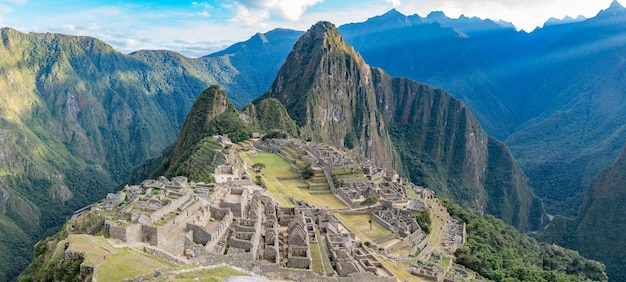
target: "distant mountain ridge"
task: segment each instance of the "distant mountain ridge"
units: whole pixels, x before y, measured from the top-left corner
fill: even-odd
[[[464,17],[450,19],[440,12],[434,12],[423,18],[417,15],[406,16],[393,10],[362,23],[347,24],[338,28],[347,41],[358,51],[369,64],[383,68],[392,75],[407,77],[443,89],[465,102],[488,132],[508,144],[526,173],[537,194],[546,201],[549,212],[573,216],[592,177],[612,162],[619,152],[620,146],[626,139],[622,127],[624,102],[616,94],[623,92],[620,64],[624,42],[620,41],[620,33],[626,25],[623,20],[624,8],[615,0],[609,8],[600,12],[595,18],[552,20],[531,33],[519,32],[511,27],[489,20]],[[600,105],[602,100],[614,102]]]

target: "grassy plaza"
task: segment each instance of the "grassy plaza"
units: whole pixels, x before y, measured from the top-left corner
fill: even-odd
[[[288,198],[291,196],[298,200],[303,200],[315,206],[331,209],[347,208],[348,207],[331,192],[320,194],[313,192],[307,188],[307,183],[302,182],[298,179],[298,175],[291,170],[291,164],[278,155],[273,153],[261,152],[254,154],[249,154],[243,151],[240,156],[247,163],[249,168],[255,163],[262,163],[266,166],[262,172],[262,178],[266,185],[269,192],[285,207],[292,207],[293,203]],[[257,173],[249,169],[249,173],[254,176]]]

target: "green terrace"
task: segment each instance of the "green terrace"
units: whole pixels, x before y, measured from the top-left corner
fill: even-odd
[[[241,151],[240,155],[247,164],[249,169],[255,163],[262,163],[266,165],[261,176],[269,192],[285,206],[290,207],[295,206],[288,198],[293,197],[298,200],[303,200],[315,206],[333,209],[339,209],[348,207],[340,200],[328,189],[320,191],[309,189],[310,183],[301,181],[298,176],[292,169],[292,165],[280,156],[274,153],[260,152],[256,154],[250,154]],[[250,175],[256,176],[256,172],[249,170]],[[319,183],[319,185],[324,185],[328,188],[328,183]]]

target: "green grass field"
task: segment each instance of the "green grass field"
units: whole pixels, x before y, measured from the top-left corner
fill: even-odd
[[[174,265],[136,250],[125,248],[117,248],[108,243],[104,237],[98,236],[82,235],[70,235],[67,240],[70,242],[70,250],[82,252],[85,254],[85,260],[87,265],[96,266],[96,279],[100,281],[121,281],[126,278],[131,278],[142,275],[153,273],[155,269],[172,268]]]
[[[327,253],[324,247],[318,244],[320,252],[322,263],[323,266],[327,276],[332,276],[334,272],[334,271]],[[322,237],[318,229],[316,227],[315,231],[317,238],[319,238],[320,242],[325,241]]]
[[[348,228],[354,232],[362,241],[368,241],[372,242],[385,236],[392,233],[391,231],[375,221],[372,222],[372,228],[370,231],[370,223],[369,225],[370,216],[369,214],[351,215],[345,215],[338,213],[334,213],[337,218]]]
[[[321,256],[321,252],[318,244],[316,243],[310,243],[310,249],[312,260],[312,270],[314,273],[321,274],[325,272],[324,267]]]
[[[205,269],[194,270],[173,275],[173,280],[165,279],[165,276],[162,280],[158,279],[157,281],[181,281],[179,282],[188,281],[216,282],[223,281],[228,277],[235,276],[250,276],[247,274],[239,271],[229,267],[222,266],[213,268]]]
[[[260,152],[255,156],[250,156],[246,153],[241,154],[243,160],[248,163],[248,167],[255,163],[263,163],[267,166],[263,171],[263,178],[268,190],[274,197],[278,199],[283,206],[292,207],[293,203],[290,202],[289,197],[292,196],[298,200],[302,200],[319,207],[323,207],[331,209],[342,208],[348,207],[342,201],[332,194],[310,194],[309,188],[299,188],[299,186],[306,186],[307,184],[294,179],[284,180],[279,180],[276,178],[288,178],[297,176],[294,172],[290,170],[291,165],[281,157],[276,154],[264,152]],[[256,175],[255,171],[248,171],[252,176]]]

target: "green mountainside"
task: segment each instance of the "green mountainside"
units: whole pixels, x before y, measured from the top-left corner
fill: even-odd
[[[468,210],[446,200],[444,204],[450,215],[467,225],[468,238],[466,244],[455,252],[456,262],[479,273],[486,278],[496,281],[608,281],[603,263],[584,258],[577,252],[552,244],[540,243],[490,215],[482,215]]]
[[[356,148],[366,156],[370,158],[378,165],[384,167],[398,166],[396,154],[380,114],[376,108],[374,90],[371,86],[371,70],[354,50],[346,44],[332,23],[322,22],[315,25],[299,39],[278,73],[268,92],[256,100],[255,105],[265,98],[275,98],[284,104],[289,114],[295,121],[303,138],[340,147]]]
[[[344,42],[333,24],[326,22],[320,22],[312,27],[295,45],[268,92],[253,102],[257,103],[267,98],[274,98],[281,101],[298,126],[301,137],[333,145],[354,148],[381,166],[393,167],[416,183],[427,186],[444,197],[449,197],[466,206],[494,214],[522,230],[536,230],[543,224],[544,216],[542,204],[529,187],[526,178],[513,159],[506,146],[487,135],[465,105],[444,92],[405,78],[392,78],[380,69],[370,68],[356,52]]]
[[[294,121],[288,115],[283,105],[274,99],[269,99],[256,105],[250,104],[240,112],[236,109],[223,90],[217,85],[212,85],[199,95],[186,118],[176,142],[163,151],[162,155],[149,160],[134,170],[131,176],[131,183],[138,183],[147,178],[156,178],[162,175],[168,177],[185,176],[194,181],[210,182],[214,167],[223,163],[225,157],[216,151],[221,148],[211,137],[215,135],[226,135],[234,142],[240,142],[248,139],[253,132],[264,132],[268,133],[275,130],[295,135],[297,133]]]
[[[621,37],[626,26],[626,9],[615,0],[611,7],[601,12],[595,17],[579,24],[568,33],[546,49],[542,55],[537,66],[538,72],[527,85],[535,85],[530,89],[524,111],[531,112],[536,111],[536,116],[520,126],[517,131],[505,140],[528,176],[538,195],[543,198],[551,213],[574,217],[593,178],[616,159],[626,139],[626,100],[624,94],[626,90],[626,82],[624,75],[626,68],[622,62],[626,47],[624,43],[616,39]]]
[[[626,272],[623,267],[626,263],[626,240],[624,234],[626,230],[626,210],[623,205],[626,201],[626,146],[624,146],[619,157],[613,164],[595,177],[586,193],[577,218],[569,219],[558,216],[550,223],[542,235],[542,239],[578,250],[583,255],[604,262],[607,268],[607,273],[613,281],[626,281]]]
[[[54,233],[72,212],[105,196],[126,180],[132,167],[158,154],[173,141],[198,93],[212,84],[221,84],[238,106],[242,106],[260,94],[256,89],[267,89],[269,82],[246,78],[252,76],[275,75],[278,66],[266,66],[262,60],[281,60],[281,53],[271,52],[273,46],[281,49],[292,47],[292,43],[275,40],[266,40],[263,46],[267,51],[255,57],[253,49],[245,53],[235,50],[229,54],[193,59],[168,51],[140,51],[127,55],[121,54],[102,41],[93,38],[33,33],[25,34],[9,28],[1,28],[0,33],[0,128],[0,233],[0,281],[13,279],[29,263],[32,246],[40,237]],[[280,29],[282,36],[300,33]],[[260,63],[265,67],[253,70]]]

